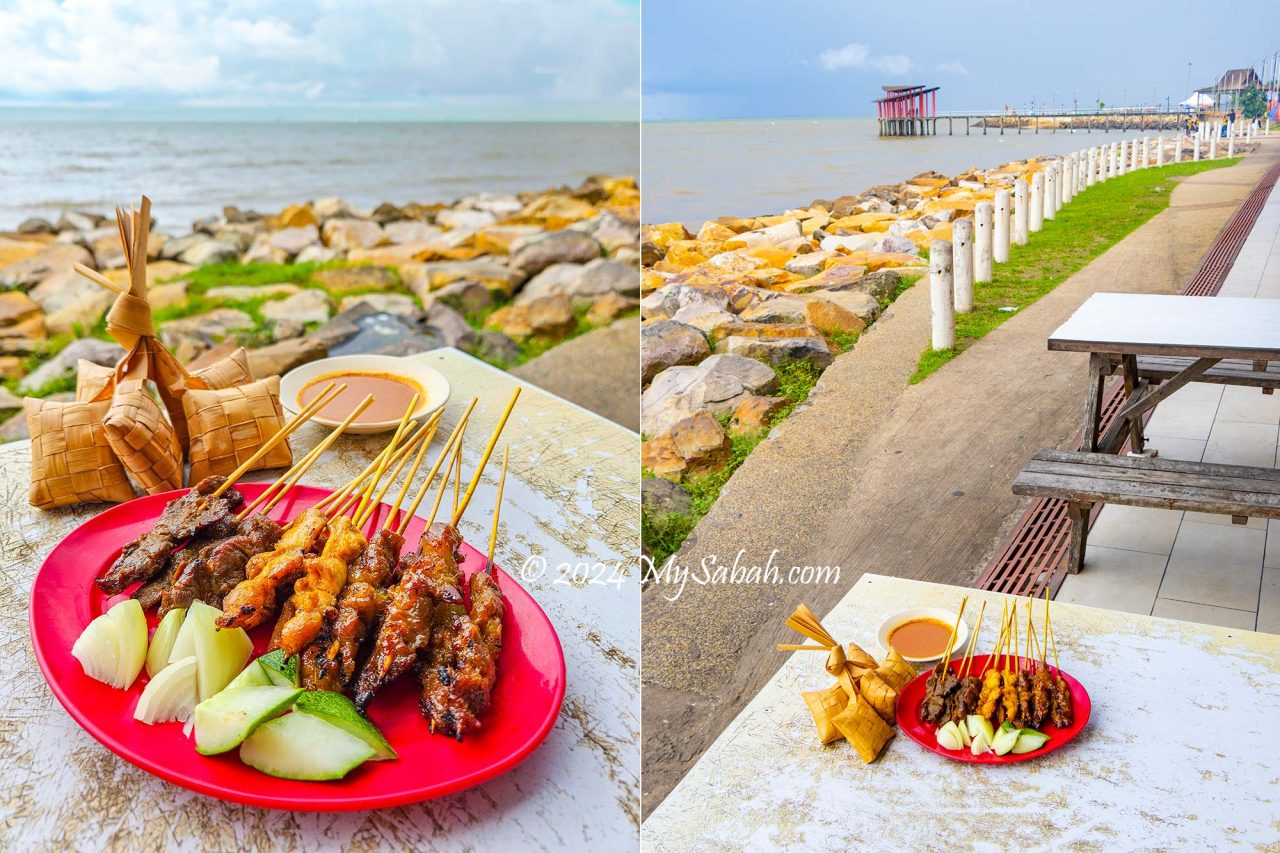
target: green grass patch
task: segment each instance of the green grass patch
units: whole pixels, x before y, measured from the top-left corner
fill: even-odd
[[[503,370],[509,370],[522,365],[564,343],[594,330],[605,327],[618,319],[634,315],[638,309],[626,312],[611,320],[601,323],[593,323],[587,317],[591,306],[581,306],[574,309],[576,322],[574,328],[567,336],[560,338],[532,337],[523,341],[515,341],[520,353],[514,361],[508,361],[482,352],[478,344],[468,350],[471,354]],[[466,316],[468,324],[478,329],[484,329],[484,324],[492,313],[503,306],[496,304],[481,312],[468,312]]]
[[[994,329],[1030,305],[1168,206],[1177,178],[1239,163],[1239,158],[1212,161],[1186,162],[1132,172],[1095,185],[1078,195],[1023,246],[1012,245],[1009,263],[995,265],[993,282],[975,284],[975,311],[957,316],[955,348],[923,352],[910,382],[919,382]]]

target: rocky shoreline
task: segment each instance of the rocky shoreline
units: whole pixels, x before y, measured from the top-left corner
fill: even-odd
[[[363,211],[335,197],[297,204],[271,215],[231,207],[192,224],[190,232],[176,237],[154,232],[148,249],[148,283],[160,337],[184,363],[197,366],[240,344],[248,347],[254,375],[271,375],[328,355],[363,353],[409,354],[443,346],[457,346],[501,367],[513,367],[566,340],[637,311],[639,302],[639,189],[633,177],[596,176],[576,186],[517,193],[472,195],[447,204],[384,204]],[[77,262],[124,282],[124,259],[115,220],[97,212],[67,211],[56,222],[32,217],[0,237],[0,412],[19,408],[21,395],[66,396],[79,358],[110,366],[123,354],[105,334],[104,317],[114,295],[73,271]],[[0,423],[0,438],[26,437],[22,415]]]

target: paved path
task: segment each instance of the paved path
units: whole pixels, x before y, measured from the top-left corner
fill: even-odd
[[[619,320],[606,327],[594,330],[558,346],[512,371],[515,375],[615,422],[635,432],[640,429],[638,389],[635,383],[640,359],[638,318],[633,316]]]
[[[968,584],[1021,504],[1009,489],[1013,476],[1033,450],[1063,442],[1075,428],[1085,372],[1083,359],[1046,351],[1046,336],[1094,291],[1175,293],[1189,279],[1219,230],[1269,166],[1274,153],[1187,179],[1174,193],[1171,206],[1054,290],[916,387],[905,384],[927,342],[927,288],[915,287],[896,302],[891,316],[825,373],[809,404],[787,421],[747,460],[676,559],[695,568],[711,556],[729,563],[742,548],[744,565],[763,564],[776,548],[775,566],[839,565],[839,582],[822,585],[689,585],[676,603],[664,600],[673,590],[658,584],[643,597],[644,660],[645,810],[651,809],[784,660],[772,647],[786,636],[785,617],[802,600],[819,614],[826,612],[865,571],[954,584]]]

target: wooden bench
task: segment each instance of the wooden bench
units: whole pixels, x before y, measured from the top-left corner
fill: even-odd
[[[1272,394],[1280,385],[1280,363],[1270,362],[1254,362],[1237,359],[1224,359],[1197,377],[1195,381],[1215,384],[1236,385],[1261,388],[1264,394]],[[1168,381],[1192,365],[1195,359],[1186,357],[1145,355],[1136,357],[1138,377],[1153,383]],[[1120,370],[1122,366],[1120,357],[1111,357],[1112,371]]]
[[[1043,450],[1036,453],[1013,482],[1014,494],[1066,500],[1072,527],[1067,570],[1074,575],[1083,565],[1091,508],[1095,502],[1230,515],[1235,523],[1244,524],[1249,517],[1280,518],[1280,470],[1252,467],[1095,453]]]

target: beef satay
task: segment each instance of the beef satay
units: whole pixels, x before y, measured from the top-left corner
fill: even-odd
[[[163,568],[168,557],[178,545],[219,521],[233,515],[244,499],[238,491],[217,492],[227,479],[214,475],[199,482],[185,494],[169,503],[153,528],[126,545],[120,556],[102,577],[96,579],[95,583],[107,595],[116,595],[135,582],[147,580]]]
[[[235,586],[222,601],[223,612],[216,622],[221,627],[240,627],[248,629],[264,623],[276,610],[277,589],[292,583],[303,574],[306,555],[314,551],[328,525],[324,512],[313,507],[303,511],[281,537],[273,550],[255,555],[248,560],[246,567],[246,579]]]
[[[258,554],[272,551],[283,534],[283,529],[278,523],[260,514],[249,516],[238,523],[234,535],[206,545],[195,558],[186,562],[179,570],[164,594],[160,612],[161,617],[171,609],[188,607],[193,601],[198,600],[220,609],[227,594],[246,578],[246,566],[249,560]]]
[[[367,660],[356,683],[355,704],[364,710],[379,690],[409,669],[421,651],[427,647],[431,634],[431,616],[433,607],[440,604],[462,606],[461,574],[457,566],[455,552],[461,541],[454,527],[444,526],[427,530],[421,539],[417,558],[405,568],[399,581],[388,590],[386,609]]]
[[[356,523],[344,516],[339,516],[330,521],[329,538],[321,554],[305,559],[303,576],[295,582],[291,600],[292,612],[287,620],[282,620],[278,644],[289,656],[300,652],[320,633],[325,611],[335,605],[338,595],[346,584],[348,572],[348,563],[358,555],[368,542]]]
[[[441,606],[436,610],[429,653],[417,666],[421,688],[420,708],[433,733],[439,733],[461,740],[464,735],[480,728],[482,716],[488,709],[496,676],[496,653],[483,639],[479,626],[460,606]]]

